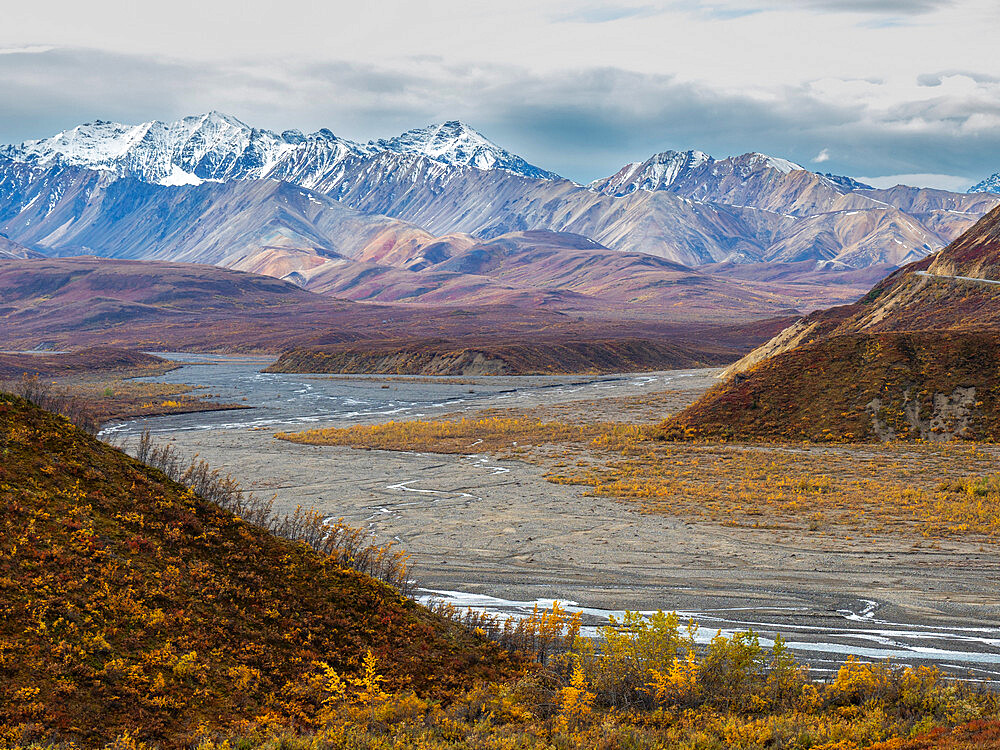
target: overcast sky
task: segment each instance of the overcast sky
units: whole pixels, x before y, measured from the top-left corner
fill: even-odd
[[[623,0],[611,3],[583,0],[364,0],[344,1],[176,0],[160,3],[108,0],[37,0],[5,8],[0,34],[0,143],[42,137],[94,118],[138,122],[221,109],[259,127],[311,131],[324,126],[345,137],[365,141],[445,119],[461,119],[536,164],[582,182],[614,172],[623,164],[663,150],[697,148],[719,157],[756,150],[791,159],[811,169],[846,174],[889,185],[898,181],[961,189],[1000,169],[1000,4],[995,0]]]

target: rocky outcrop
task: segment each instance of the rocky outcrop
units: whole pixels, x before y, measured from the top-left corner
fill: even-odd
[[[915,396],[912,389],[907,389],[902,395],[902,410],[905,423],[909,428],[904,435],[899,435],[886,418],[885,410],[891,406],[880,398],[873,399],[864,407],[872,420],[872,433],[881,440],[886,441],[899,437],[915,437],[934,442],[943,442],[956,438],[972,438],[972,422],[976,405],[976,388],[958,386],[950,393],[934,393],[928,406]]]

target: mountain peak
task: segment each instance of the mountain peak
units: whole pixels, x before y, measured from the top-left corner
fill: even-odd
[[[436,127],[449,130],[458,131],[470,131],[475,133],[485,139],[485,137],[469,125],[460,120],[450,120],[439,124],[428,126],[431,127]]]
[[[307,139],[299,133],[288,131],[282,135],[254,128],[232,115],[215,110],[167,122],[158,120],[132,125],[99,120],[64,131],[49,138],[29,141],[7,150],[9,158],[47,165],[59,162],[167,185],[196,184],[206,180],[255,179],[267,176],[280,161]],[[330,132],[328,140],[336,141],[332,150],[339,154],[358,152],[356,144],[339,140]]]
[[[733,161],[739,161],[746,162],[749,166],[753,168],[761,166],[777,170],[783,174],[787,174],[793,171],[806,171],[804,167],[792,161],[758,152],[750,152],[737,157],[733,157]]]
[[[232,115],[214,109],[199,116],[184,118],[183,121],[197,120],[199,122],[206,125],[224,125],[239,129],[248,130],[253,129],[249,125]]]
[[[970,194],[987,192],[992,193],[1000,193],[1000,172],[998,172],[985,179],[972,187],[966,192]]]
[[[640,190],[652,192],[657,191],[668,190],[675,182],[706,164],[714,161],[709,155],[699,150],[690,150],[682,152],[668,150],[653,155],[643,162],[636,162],[626,165],[613,176],[591,182],[590,188],[596,191],[616,195],[624,195]]]
[[[459,120],[451,120],[409,130],[394,138],[370,142],[368,146],[374,150],[416,155],[455,166],[476,168],[484,170],[498,169],[527,177],[543,179],[555,179],[559,176],[539,168],[494,143],[476,129]]]

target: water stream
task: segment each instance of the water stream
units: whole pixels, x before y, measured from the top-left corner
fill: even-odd
[[[103,433],[120,440],[147,429],[154,433],[178,433],[201,430],[277,430],[376,422],[399,418],[409,419],[494,406],[518,406],[602,397],[620,392],[654,392],[679,386],[686,378],[707,377],[706,371],[681,371],[618,376],[565,376],[510,378],[452,378],[294,375],[261,373],[270,358],[220,357],[168,353],[160,355],[183,364],[179,369],[145,380],[203,386],[216,402],[237,402],[253,408],[243,410],[194,413],[134,420],[108,425]],[[834,611],[773,607],[702,608],[677,613],[700,623],[699,641],[706,642],[719,631],[727,635],[750,628],[759,634],[761,645],[770,646],[779,631],[793,650],[817,672],[832,671],[849,655],[872,660],[890,659],[903,663],[931,663],[962,677],[999,685],[1000,678],[1000,627],[978,626],[931,627],[879,619],[880,603],[874,599],[857,599]],[[399,501],[387,502],[384,496],[370,506],[368,524],[376,529],[379,521],[408,509],[437,507],[444,503],[476,503],[483,497],[439,488],[403,475],[384,488]],[[420,590],[421,600],[439,599],[458,607],[504,616],[527,617],[536,606],[551,606],[551,598],[517,601],[458,590]],[[593,635],[614,616],[620,618],[624,612],[596,608],[569,601],[563,603],[569,611],[582,613],[585,634]],[[510,472],[486,454],[476,453],[473,441],[467,454],[456,459],[493,476]],[[545,581],[532,581],[542,590]]]

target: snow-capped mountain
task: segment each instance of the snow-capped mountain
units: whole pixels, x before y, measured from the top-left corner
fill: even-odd
[[[616,195],[625,195],[638,190],[654,191],[668,189],[680,177],[696,169],[706,163],[714,160],[703,152],[696,150],[681,152],[671,150],[654,155],[643,162],[633,162],[626,165],[614,175],[592,182],[590,187],[599,192]]]
[[[557,179],[558,175],[530,164],[520,157],[500,147],[472,128],[459,121],[450,121],[412,130],[394,138],[370,142],[367,146],[370,152],[389,151],[404,154],[414,154],[455,166],[469,166],[484,170],[500,169],[518,175],[540,179]]]
[[[1000,172],[994,174],[970,188],[967,192],[970,193],[980,193],[985,192],[996,193],[1000,193]]]
[[[667,191],[683,194],[698,192],[695,186],[718,182],[732,176],[744,182],[760,175],[772,177],[790,174],[795,171],[804,171],[804,167],[784,159],[754,152],[718,161],[702,151],[691,150],[684,152],[668,151],[656,154],[643,162],[634,162],[626,165],[614,175],[594,181],[589,185],[590,189],[609,195],[624,196],[641,189],[648,192]]]
[[[497,145],[466,124],[454,121],[412,130],[397,137],[361,144],[339,137],[326,129],[307,135],[293,129],[280,133],[254,128],[227,114],[212,112],[171,122],[154,121],[136,125],[100,121],[84,124],[45,139],[30,141],[3,149],[2,156],[46,167],[57,163],[100,170],[164,185],[197,184],[206,180],[256,179],[269,178],[288,180],[309,187],[328,180],[344,162],[389,152],[417,156],[448,166],[502,171],[538,179],[553,179],[558,176],[534,166]]]
[[[820,176],[849,191],[862,190],[874,190],[874,187],[866,183],[861,182],[851,177],[829,173],[818,173]]]
[[[137,125],[100,121],[83,124],[45,139],[31,141],[7,149],[7,157],[46,166],[57,163],[100,170],[162,184],[196,184],[204,180],[222,180],[263,176],[296,146],[276,134],[251,128],[235,118],[216,112],[185,118],[174,122],[153,121]]]

